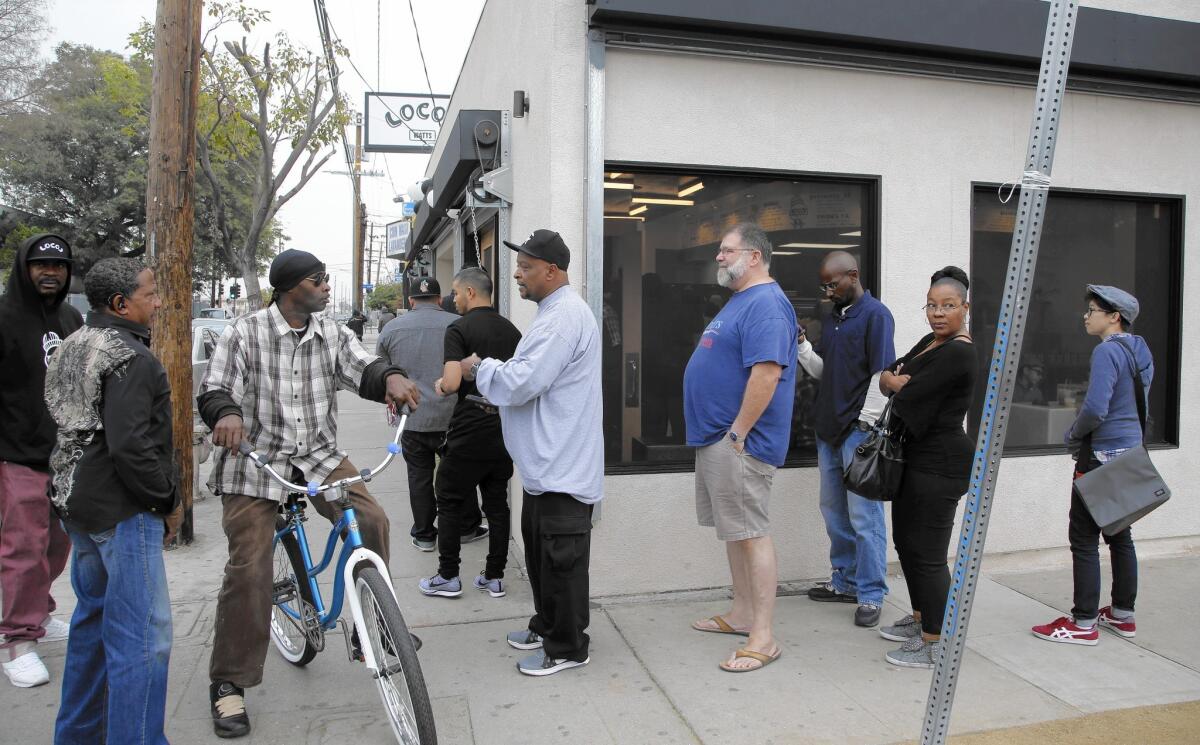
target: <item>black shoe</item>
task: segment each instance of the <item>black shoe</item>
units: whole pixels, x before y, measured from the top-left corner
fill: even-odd
[[[490,533],[490,529],[488,525],[484,524],[479,527],[472,533],[461,537],[460,544],[466,544],[471,543],[487,537]]]
[[[812,600],[822,602],[837,602],[857,604],[857,596],[838,592],[832,588],[831,583],[826,582],[815,586],[808,591],[808,597]]]
[[[248,735],[251,729],[249,718],[245,707],[244,690],[227,681],[219,681],[210,684],[210,698],[214,732],[220,738],[234,738]]]
[[[861,627],[874,627],[878,625],[881,613],[881,609],[875,605],[869,604],[860,604],[856,610],[854,620],[855,624]]]

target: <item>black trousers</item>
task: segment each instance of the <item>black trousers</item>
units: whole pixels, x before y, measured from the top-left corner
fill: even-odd
[[[484,576],[489,579],[502,578],[506,564],[510,529],[510,509],[508,501],[508,482],[514,471],[511,459],[477,460],[465,458],[452,451],[443,457],[437,471],[435,487],[438,522],[439,574],[447,579],[459,576],[461,543],[459,516],[465,513],[467,506],[475,507],[477,487],[482,500],[482,509],[489,522],[489,546]]]
[[[406,463],[413,523],[410,533],[412,537],[425,541],[435,541],[438,533],[435,523],[437,509],[434,488],[434,479],[437,451],[444,439],[445,432],[426,432],[404,431],[401,437],[402,453]],[[480,525],[482,519],[477,502],[473,499],[463,505],[464,511],[460,519],[459,528],[462,533],[474,532]]]
[[[1093,619],[1097,618],[1101,589],[1101,576],[1098,547],[1101,530],[1078,495],[1072,489],[1068,534],[1073,560],[1074,593],[1072,614],[1075,619]],[[1137,593],[1138,571],[1136,552],[1132,538],[1131,529],[1127,529],[1113,536],[1102,536],[1109,549],[1112,574],[1112,606],[1133,612]],[[1077,467],[1077,476],[1100,465],[1093,460],[1088,466]]]
[[[552,492],[535,495],[525,492],[521,520],[526,562],[536,610],[527,627],[542,637],[545,654],[551,658],[583,661],[587,659],[590,637],[584,632],[589,624],[589,581],[590,541],[592,506],[578,501],[568,494]]]
[[[952,478],[906,467],[900,489],[892,508],[892,533],[913,608],[920,613],[922,630],[928,634],[940,636],[950,584],[947,554],[954,526],[955,512],[959,501],[969,485],[969,477]]]

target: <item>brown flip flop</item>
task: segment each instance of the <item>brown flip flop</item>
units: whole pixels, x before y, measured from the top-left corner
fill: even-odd
[[[756,666],[745,668],[729,667],[724,660],[718,665],[723,671],[734,673],[742,673],[760,670],[781,657],[782,652],[782,648],[778,647],[773,655],[769,655],[743,648],[736,649],[735,658],[751,658],[757,660],[760,664]]]
[[[738,630],[733,627],[720,615],[716,615],[705,620],[710,620],[715,624],[717,628],[708,628],[697,625],[703,622],[698,620],[692,624],[692,628],[699,631],[711,633],[729,634],[749,637],[749,631]]]

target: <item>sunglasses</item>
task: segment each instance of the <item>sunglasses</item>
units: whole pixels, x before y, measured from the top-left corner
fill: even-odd
[[[320,273],[305,278],[318,286],[327,283],[330,278],[330,273]]]

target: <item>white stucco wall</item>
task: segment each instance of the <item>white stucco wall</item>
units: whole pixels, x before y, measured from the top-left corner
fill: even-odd
[[[1032,101],[1032,88],[722,58],[609,49],[606,76],[605,158],[615,160],[869,175],[881,177],[881,295],[897,316],[897,348],[906,348],[925,331],[920,307],[931,271],[947,263],[969,266],[971,184],[1019,179],[1025,156]],[[573,250],[573,283],[582,285],[584,150],[584,7],[573,0],[488,0],[451,105],[450,117],[460,108],[509,108],[514,88],[529,92],[530,115],[512,121],[515,188],[512,234],[518,238],[541,226],[559,230]],[[1200,151],[1200,106],[1071,93],[1065,105],[1054,170],[1055,186],[1200,196],[1200,174],[1191,155]],[[710,531],[695,526],[692,474],[608,476],[602,520],[593,535],[592,594],[603,595],[726,585],[729,581],[723,550]],[[987,544],[991,553],[1065,546],[1070,462],[1065,455],[1005,459]],[[1193,302],[1200,277],[1185,261],[1181,448],[1154,453],[1156,462],[1176,491],[1175,500],[1137,526],[1138,540],[1200,535],[1200,505],[1192,492],[1200,467],[1185,455],[1200,433],[1194,421],[1200,398],[1185,373],[1198,363],[1198,350],[1187,342],[1199,310]],[[816,469],[781,469],[775,480],[771,512],[782,580],[826,576],[827,539],[818,509]],[[1198,21],[1195,2],[1096,0],[1088,5]],[[519,327],[527,325],[535,307],[512,293],[512,318]],[[1184,246],[1195,245],[1200,236],[1197,220],[1185,214]]]

